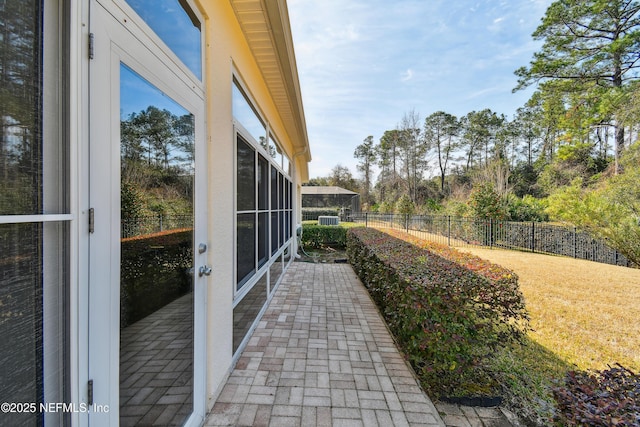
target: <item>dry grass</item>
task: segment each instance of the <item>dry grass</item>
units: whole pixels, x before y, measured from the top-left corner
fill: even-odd
[[[617,362],[636,372],[640,372],[640,270],[626,268],[563,257],[505,250],[463,247],[456,250],[465,251],[518,273],[520,288],[524,294],[533,329],[522,346],[517,345],[500,348],[488,361],[488,368],[503,389],[504,404],[532,425],[552,425],[556,409],[551,390],[561,384],[567,372],[576,368],[601,370]],[[442,237],[411,231],[410,234],[426,241],[442,242]],[[402,239],[403,231],[382,229]],[[434,246],[437,253],[440,243]]]
[[[604,369],[609,365],[619,363],[636,372],[640,371],[640,270],[609,265],[563,257],[493,249],[465,248],[463,250],[505,267],[517,273],[531,318],[531,325],[534,330],[530,335],[532,340],[554,353],[564,361],[581,369]]]

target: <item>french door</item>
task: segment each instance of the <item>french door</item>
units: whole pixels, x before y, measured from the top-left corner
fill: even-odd
[[[204,122],[204,98],[202,84],[190,75],[121,1],[93,0],[90,5],[89,120],[89,212],[88,403],[94,405],[89,415],[89,425],[172,425],[201,424],[205,409],[205,361],[204,328],[206,296],[207,254]]]

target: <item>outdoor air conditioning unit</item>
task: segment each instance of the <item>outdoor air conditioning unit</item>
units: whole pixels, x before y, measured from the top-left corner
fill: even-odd
[[[339,225],[339,217],[337,216],[318,216],[318,224],[321,225],[335,225],[335,226]]]

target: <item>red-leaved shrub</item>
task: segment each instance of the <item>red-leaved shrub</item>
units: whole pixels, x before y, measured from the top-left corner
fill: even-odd
[[[577,371],[572,371],[567,374],[564,386],[556,388],[552,391],[558,407],[556,422],[561,426],[599,426],[606,427],[640,426],[640,376],[618,364],[617,366],[606,370],[593,372]]]
[[[457,389],[460,384],[475,377],[474,370],[482,368],[487,356],[498,347],[522,338],[527,332],[528,320],[523,297],[518,287],[517,276],[513,274],[503,274],[496,280],[492,280],[457,263],[446,259],[430,251],[371,228],[354,228],[347,233],[347,251],[350,262],[376,302],[398,342],[419,376],[424,387],[437,396],[447,395]]]

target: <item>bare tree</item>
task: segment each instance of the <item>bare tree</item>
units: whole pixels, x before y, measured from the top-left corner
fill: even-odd
[[[421,122],[418,113],[411,109],[409,112],[405,113],[401,121],[399,130],[400,132],[400,157],[402,165],[402,172],[406,185],[408,194],[412,202],[417,203],[417,192],[418,186],[422,178],[422,171],[427,167],[426,154],[426,145],[421,135]]]
[[[440,189],[444,194],[446,172],[454,152],[459,144],[457,139],[460,133],[461,125],[459,121],[455,116],[441,111],[439,111],[425,118],[424,137],[426,144],[426,149],[430,152],[434,152],[436,156],[440,173]]]
[[[360,160],[360,162],[357,166],[358,170],[363,174],[363,200],[368,206],[371,202],[370,198],[371,178],[373,173],[372,168],[377,157],[375,147],[373,141],[373,136],[369,136],[364,139],[363,143],[357,146],[354,153],[355,158]]]

